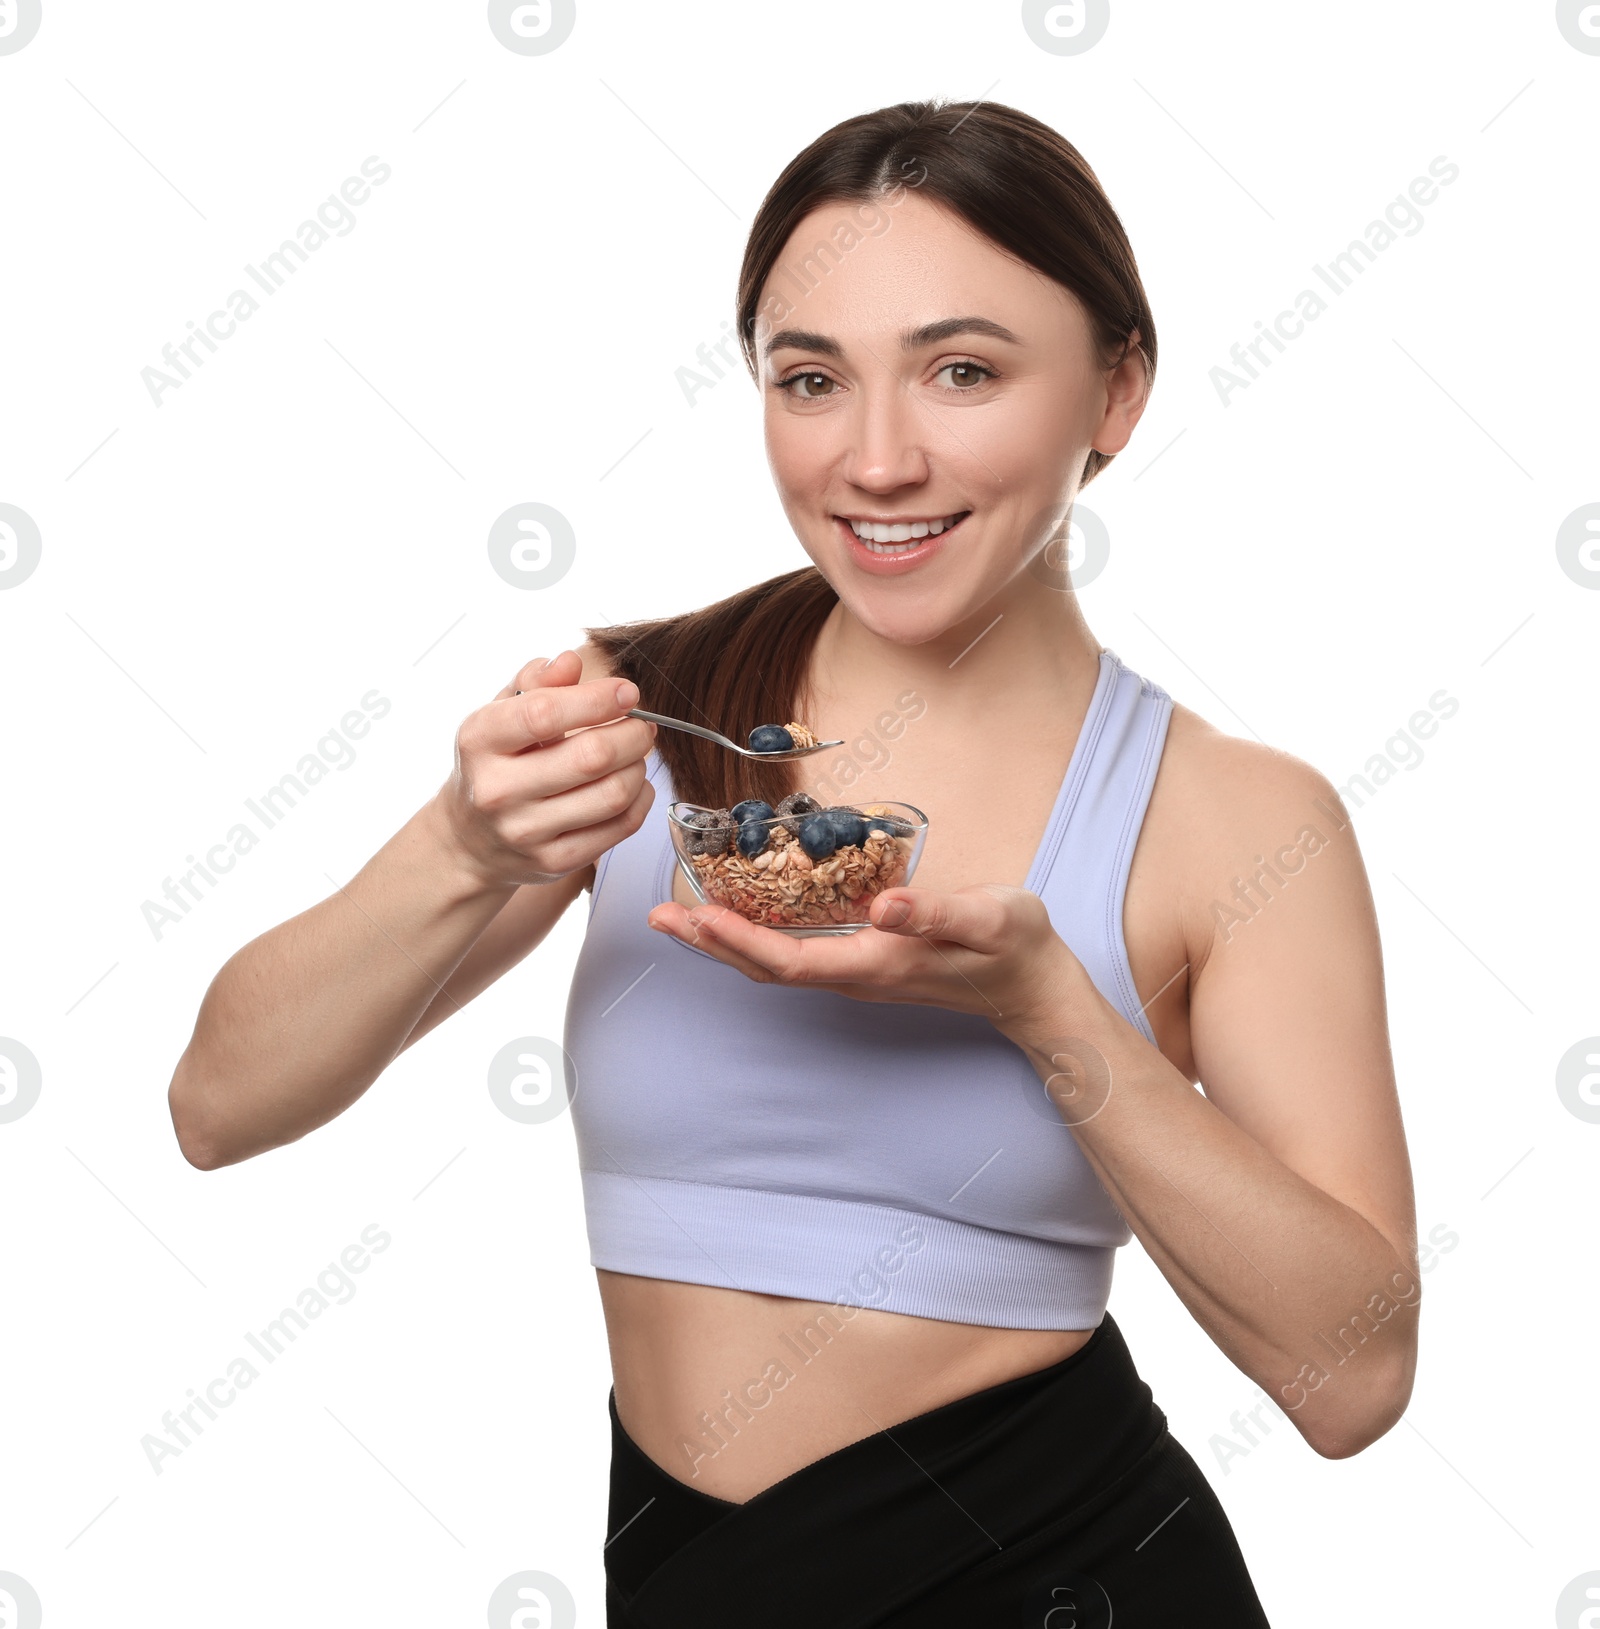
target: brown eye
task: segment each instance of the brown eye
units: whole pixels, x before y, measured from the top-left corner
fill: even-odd
[[[829,376],[819,373],[802,373],[790,377],[782,382],[781,388],[804,399],[812,399],[832,393],[833,382]],[[804,384],[804,389],[796,391],[793,386]]]
[[[993,375],[991,370],[979,364],[967,362],[944,365],[938,372],[951,375],[951,385],[957,389],[971,389]]]

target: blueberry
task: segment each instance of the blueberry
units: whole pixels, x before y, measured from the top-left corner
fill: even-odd
[[[868,823],[859,815],[838,810],[826,811],[826,816],[832,823],[838,847],[864,845],[867,835]]]
[[[759,725],[750,732],[747,743],[748,748],[753,752],[763,753],[792,750],[796,744],[788,729],[773,725]]]
[[[808,816],[800,822],[798,840],[802,849],[813,860],[820,860],[832,855],[840,844],[834,819],[826,812],[820,812]]]
[[[770,804],[760,799],[746,799],[735,805],[730,812],[734,821],[741,826],[750,820],[769,820],[774,818],[775,812]]]
[[[748,858],[752,858],[767,848],[771,830],[759,820],[749,820],[741,824],[738,830],[737,845],[741,854]]]

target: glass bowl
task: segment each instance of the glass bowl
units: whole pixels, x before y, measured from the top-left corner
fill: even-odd
[[[731,814],[680,801],[670,804],[666,813],[678,864],[698,902],[724,905],[752,922],[797,936],[846,935],[867,926],[871,901],[885,889],[909,884],[922,850],[929,824],[922,812],[909,804],[879,800],[853,805],[832,805],[819,812],[779,814],[730,826]],[[857,815],[865,832],[864,842],[853,841],[851,829],[806,828],[822,814],[833,817],[842,813]]]

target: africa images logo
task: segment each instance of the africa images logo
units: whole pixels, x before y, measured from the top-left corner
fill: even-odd
[[[488,0],[488,20],[491,31],[503,46],[517,54],[530,56],[547,54],[558,48],[572,31],[576,18],[575,0]]]
[[[16,53],[28,45],[37,33],[42,20],[41,0],[0,0],[0,56]],[[9,1629],[8,1621],[0,1616],[0,1624]]]
[[[0,1629],[39,1629],[42,1622],[42,1604],[36,1592],[26,1580],[12,1572],[0,1571]],[[4,0],[0,0],[0,17],[4,11]]]
[[[17,587],[29,578],[37,567],[42,556],[42,541],[38,526],[24,510],[7,503],[0,503],[0,590]]]
[[[42,1087],[42,1071],[38,1059],[30,1049],[17,1039],[0,1036],[0,1125],[19,1120],[31,1110],[38,1101]],[[0,1615],[0,1629],[8,1629],[6,1620]]]

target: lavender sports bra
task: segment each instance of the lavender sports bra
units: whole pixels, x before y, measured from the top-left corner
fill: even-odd
[[[656,795],[642,828],[601,856],[567,1008],[564,1038],[592,1264],[627,1273],[999,1327],[1091,1329],[1103,1320],[1117,1248],[1133,1236],[1023,1053],[981,1017],[923,1005],[861,1002],[830,991],[756,983],[704,952],[646,926],[648,910],[670,898],[675,860],[664,812],[674,796],[665,765],[653,750],[646,764]],[[1054,924],[1109,1002],[1154,1043],[1131,977],[1121,923],[1129,867],[1162,753],[1172,698],[1104,648],[1092,701],[1025,886],[1045,900]]]

